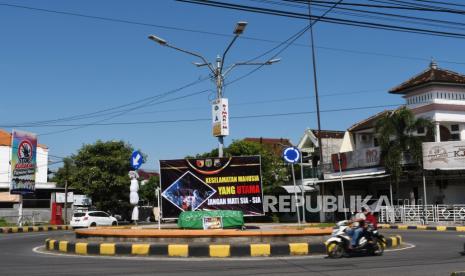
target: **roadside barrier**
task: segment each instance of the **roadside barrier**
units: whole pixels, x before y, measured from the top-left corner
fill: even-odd
[[[50,231],[65,230],[72,230],[72,227],[67,225],[60,225],[56,226],[38,226],[18,227],[0,227],[0,233],[15,233],[34,232]]]
[[[379,223],[378,228],[385,229],[389,229],[410,230],[421,230],[442,231],[452,231],[465,232],[465,226],[437,226],[417,225],[396,225],[384,224],[380,224]]]
[[[78,242],[62,240],[47,239],[45,243],[45,248],[50,251],[56,251],[69,254],[114,256],[119,255],[144,256],[173,257],[209,257],[216,258],[239,257],[263,257],[286,256],[301,256],[317,254],[326,254],[326,245],[323,243],[264,243],[239,244],[164,244],[140,243]],[[399,247],[402,243],[401,236],[387,237],[385,243],[387,248]]]

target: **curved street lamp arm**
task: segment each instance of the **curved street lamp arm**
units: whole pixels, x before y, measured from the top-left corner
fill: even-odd
[[[215,71],[209,62],[201,55],[194,52],[193,52],[179,48],[175,46],[173,46],[169,44],[165,44],[164,46],[174,49],[187,54],[198,57],[199,58],[204,62],[204,64],[208,66],[208,67],[215,76]]]
[[[226,69],[226,71],[222,74],[223,78],[233,69],[237,66],[247,65],[252,66],[257,66],[272,65],[272,64],[280,61],[280,59],[272,59],[265,62],[240,62],[232,64],[231,66]]]
[[[221,64],[219,70],[219,74],[222,74],[223,67],[224,63],[225,57],[231,47],[238,37],[240,35],[236,34],[231,41],[223,53],[221,61]]]

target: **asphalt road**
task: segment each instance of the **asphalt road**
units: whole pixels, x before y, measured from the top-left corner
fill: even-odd
[[[261,259],[221,260],[203,259],[199,260],[186,259],[182,260],[164,259],[140,259],[128,257],[123,258],[105,257],[89,257],[50,255],[33,252],[33,248],[43,245],[45,239],[49,236],[58,233],[32,233],[4,234],[0,235],[0,275],[107,275],[232,275],[236,276],[247,275],[358,275],[388,275],[392,276],[405,275],[450,275],[450,272],[465,270],[465,257],[458,253],[463,250],[465,235],[458,232],[442,232],[382,230],[386,234],[401,234],[405,242],[415,244],[414,248],[388,252],[379,257],[356,257],[333,260],[320,257],[277,258]]]

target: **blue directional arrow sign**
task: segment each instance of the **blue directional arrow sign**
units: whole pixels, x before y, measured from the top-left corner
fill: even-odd
[[[143,158],[142,154],[138,151],[134,151],[131,156],[130,163],[131,161],[131,165],[133,168],[135,170],[139,169],[143,163]]]
[[[289,147],[283,150],[283,158],[285,162],[294,164],[295,163],[299,162],[300,158],[300,154],[301,154],[298,148],[294,147]]]

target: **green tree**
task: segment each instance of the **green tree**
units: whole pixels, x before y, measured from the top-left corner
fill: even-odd
[[[381,156],[385,167],[395,182],[398,191],[399,182],[403,171],[403,159],[410,159],[415,167],[422,167],[422,143],[434,133],[434,125],[429,119],[421,118],[416,118],[412,111],[403,106],[402,108],[386,113],[376,124],[376,133],[382,152]],[[418,136],[414,133],[421,128],[426,128],[427,136]]]
[[[95,142],[97,143],[84,145],[77,153],[69,158],[72,161],[68,166],[60,168],[56,174],[54,180],[62,187],[68,178],[68,185],[81,193],[88,195],[92,198],[93,204],[100,210],[108,211],[121,214],[126,213],[130,210],[129,197],[129,192],[130,180],[127,173],[132,169],[130,163],[130,158],[133,148],[128,144],[122,141],[110,141],[106,142],[100,141]]]
[[[271,193],[278,187],[284,183],[288,176],[287,169],[283,166],[283,162],[280,157],[260,143],[241,140],[236,140],[224,149],[224,156],[240,156],[261,155],[261,165],[263,189],[265,193]],[[212,151],[205,153],[196,155],[196,158],[202,158],[218,156],[218,149],[213,149]]]
[[[157,204],[157,199],[155,194],[155,190],[159,187],[159,176],[151,176],[145,183],[140,185],[139,194],[140,199],[151,204],[154,206],[158,205]]]

